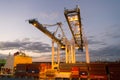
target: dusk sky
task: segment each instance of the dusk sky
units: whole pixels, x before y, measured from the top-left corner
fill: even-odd
[[[85,34],[88,40],[89,49],[90,53],[90,58],[92,61],[101,60],[113,61],[120,60],[120,0],[0,0],[0,54],[1,56],[8,55],[10,51],[11,54],[19,50],[23,50],[26,54],[33,57],[38,57],[35,59],[39,61],[41,60],[45,61],[43,60],[49,61],[51,57],[50,58],[51,52],[51,39],[44,34],[36,28],[32,26],[32,25],[28,23],[28,20],[34,18],[38,20],[41,24],[54,24],[57,22],[62,22],[63,26],[62,26],[66,34],[69,38],[71,34],[69,32],[67,23],[64,14],[64,8],[71,9],[75,9],[77,4],[78,5],[80,9],[81,13],[82,26]],[[77,60],[81,61],[81,60],[85,61],[85,54],[81,53],[77,54],[76,53],[77,59]]]

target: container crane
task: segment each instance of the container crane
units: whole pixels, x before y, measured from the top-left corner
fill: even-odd
[[[78,8],[78,6],[74,9],[66,9],[64,10],[64,14],[66,19],[71,32],[74,40],[75,45],[76,46],[72,45],[74,47],[78,47],[78,50],[79,48],[82,52],[83,51],[83,47],[85,47],[86,53],[86,63],[90,63],[89,55],[88,46],[87,37],[86,39],[85,35],[83,35],[82,27],[80,13],[80,8]],[[76,58],[74,57],[75,53],[74,52],[72,56],[72,57]],[[69,61],[68,59],[67,63]],[[67,54],[66,56],[68,56]]]
[[[37,28],[49,37],[57,43],[58,43],[62,46],[64,46],[64,45],[61,41],[60,39],[56,38],[54,34],[52,34],[49,30],[48,31],[46,27],[44,27],[44,25],[40,24],[36,19],[32,19],[28,21],[30,22],[29,23],[36,27]],[[45,24],[45,26],[53,26],[60,25],[60,23],[58,23],[51,25],[47,25]]]
[[[86,63],[89,63],[90,61],[89,56],[88,45],[87,40],[85,36],[86,35],[83,35],[81,20],[80,14],[80,10],[77,6],[75,9],[66,9],[64,10],[64,14],[68,24],[70,30],[72,34],[72,38],[73,36],[72,40],[69,40],[65,37],[63,29],[61,27],[61,23],[57,23],[52,25],[44,24],[44,25],[39,23],[37,20],[33,19],[29,20],[29,23],[33,25],[45,34],[52,39],[52,64],[54,64],[54,42],[55,42],[59,45],[57,46],[61,48],[64,47],[65,49],[66,59],[66,63],[76,63],[75,50],[77,48],[81,50],[82,52],[85,46],[86,56]],[[61,29],[63,35],[62,39],[59,39],[55,36],[58,29],[58,27],[54,33],[52,33],[45,27],[43,26],[55,26],[58,25]],[[60,63],[60,57],[58,57],[58,63]],[[59,54],[59,50],[60,50],[58,47],[58,54]],[[59,56],[61,55],[57,55]]]
[[[64,43],[63,39],[65,39],[65,37],[62,27],[61,28],[62,23],[60,22],[59,22],[55,24],[50,25],[48,24],[40,24],[36,19],[33,19],[29,20],[29,23],[36,27],[37,28],[45,34],[52,39],[52,68],[53,70],[56,66],[58,68],[59,67],[60,59],[60,48],[64,49],[63,48],[65,47],[65,43]],[[58,46],[57,53],[57,65],[54,61],[54,57],[55,55],[54,50],[55,52],[54,46],[54,42],[56,42]],[[46,27],[47,26],[58,26],[55,32],[53,33],[49,31]],[[62,38],[60,39],[56,37],[56,34],[58,30],[58,28],[60,28],[62,33]]]
[[[63,48],[64,46],[65,52],[66,56],[65,54],[66,61],[65,66],[66,65],[70,66],[71,63],[74,64],[76,63],[76,58],[75,54],[76,48],[81,50],[82,52],[85,46],[86,56],[86,63],[90,63],[89,54],[88,48],[88,44],[87,39],[83,33],[82,29],[81,20],[80,13],[80,9],[78,7],[74,9],[66,9],[64,10],[64,14],[68,24],[70,30],[72,34],[72,39],[70,40],[68,40],[64,33],[64,32],[61,26],[61,23],[52,24],[52,25],[45,24],[41,24],[35,19],[28,20],[30,21],[28,22],[37,28],[45,34],[50,38],[52,39],[52,69],[46,71],[46,75],[54,76],[59,77],[70,77],[71,73],[72,72],[60,72],[57,70],[63,70],[61,69],[61,65],[64,65],[65,64],[60,64],[60,48]],[[56,34],[58,30],[58,27],[54,33],[52,33],[48,30],[46,26],[55,26],[57,25],[61,30],[62,34],[62,38],[60,40],[57,36],[56,38]],[[57,48],[57,63],[55,63],[55,62],[54,55],[55,57],[54,49],[55,51],[54,46],[54,42],[56,42],[58,47]]]

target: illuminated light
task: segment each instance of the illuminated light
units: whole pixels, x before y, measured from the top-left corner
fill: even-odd
[[[65,48],[65,46],[61,46],[61,48]]]
[[[32,24],[35,26],[37,26],[37,24],[35,23]]]
[[[61,46],[61,49],[64,50],[65,50],[65,46]]]
[[[72,16],[68,17],[68,20],[71,21],[77,21],[78,20],[78,16],[76,15],[74,16]]]
[[[77,22],[79,21],[75,22],[75,26],[79,26],[79,22]]]
[[[80,31],[80,28],[78,26],[78,31]]]
[[[83,75],[85,75],[84,71],[82,74]]]
[[[88,73],[84,71],[79,73],[81,74],[79,75],[88,75]]]

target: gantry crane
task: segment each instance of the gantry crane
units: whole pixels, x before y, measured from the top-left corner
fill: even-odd
[[[29,23],[33,25],[45,34],[52,39],[52,68],[53,70],[56,66],[58,68],[59,67],[60,59],[60,48],[64,48],[65,46],[64,40],[65,41],[64,39],[66,39],[64,32],[61,26],[62,24],[63,23],[59,22],[55,24],[50,25],[46,24],[40,24],[36,19],[33,19],[29,20]],[[54,46],[54,42],[56,42],[58,47],[57,48],[57,65],[54,61],[54,57],[55,55],[54,50],[55,52]],[[58,26],[54,33],[50,32],[46,27],[47,26]],[[58,28],[60,28],[62,33],[62,37],[60,40],[57,36],[56,38],[56,34],[58,30]]]
[[[86,63],[89,63],[90,61],[89,57],[88,44],[87,39],[83,33],[82,28],[80,13],[80,9],[77,7],[74,9],[66,9],[64,10],[64,14],[68,24],[70,30],[72,34],[72,38],[73,36],[72,40],[69,40],[67,39],[61,26],[61,23],[57,23],[52,25],[44,24],[46,25],[41,24],[35,19],[33,19],[29,20],[29,23],[33,25],[45,34],[52,39],[52,68],[55,69],[53,68],[57,66],[56,65],[57,65],[58,68],[60,61],[60,48],[64,48],[63,47],[65,48],[66,59],[66,63],[76,63],[76,59],[75,54],[76,48],[82,51],[83,51],[83,50],[85,46],[86,56]],[[63,35],[61,39],[60,39],[55,36],[58,29],[58,27],[54,33],[52,33],[44,26],[56,26],[56,25],[61,29],[62,33],[62,35]],[[57,59],[58,63],[55,65],[54,60],[54,42],[56,42],[58,46],[57,56],[58,60]]]
[[[73,48],[72,57],[71,58],[67,58],[69,57],[69,55],[66,51],[66,62],[67,64],[70,60],[69,59],[73,59],[74,61],[75,57],[75,51],[74,51],[76,46],[77,48],[78,46],[78,50],[79,48],[82,52],[83,51],[83,47],[85,47],[86,55],[86,63],[89,63],[90,61],[88,47],[87,37],[86,39],[85,35],[83,35],[82,27],[80,13],[80,8],[78,6],[74,9],[65,9],[64,14],[66,19],[71,32],[74,40],[73,43],[75,43],[71,45]]]

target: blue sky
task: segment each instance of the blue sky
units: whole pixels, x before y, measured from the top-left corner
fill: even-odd
[[[67,30],[68,28],[64,15],[64,8],[71,9],[75,8],[77,4],[78,5],[79,5],[81,11],[81,15],[83,28],[88,40],[89,44],[90,56],[91,60],[101,60],[99,59],[108,60],[116,60],[120,59],[120,30],[120,2],[119,0],[48,0],[0,0],[0,49],[0,53],[1,55],[5,55],[9,53],[10,52],[12,53],[20,49],[22,49],[26,51],[29,55],[34,57],[38,56],[42,56],[43,59],[49,59],[48,57],[50,56],[49,51],[50,53],[51,44],[51,40],[45,35],[37,29],[35,28],[26,21],[29,19],[36,18],[40,23],[45,24],[54,24],[57,22],[62,22],[63,24],[63,29],[64,29],[67,36],[70,36],[69,30]],[[84,59],[84,54],[77,54],[78,59]],[[46,56],[46,54],[49,54],[49,56]]]

